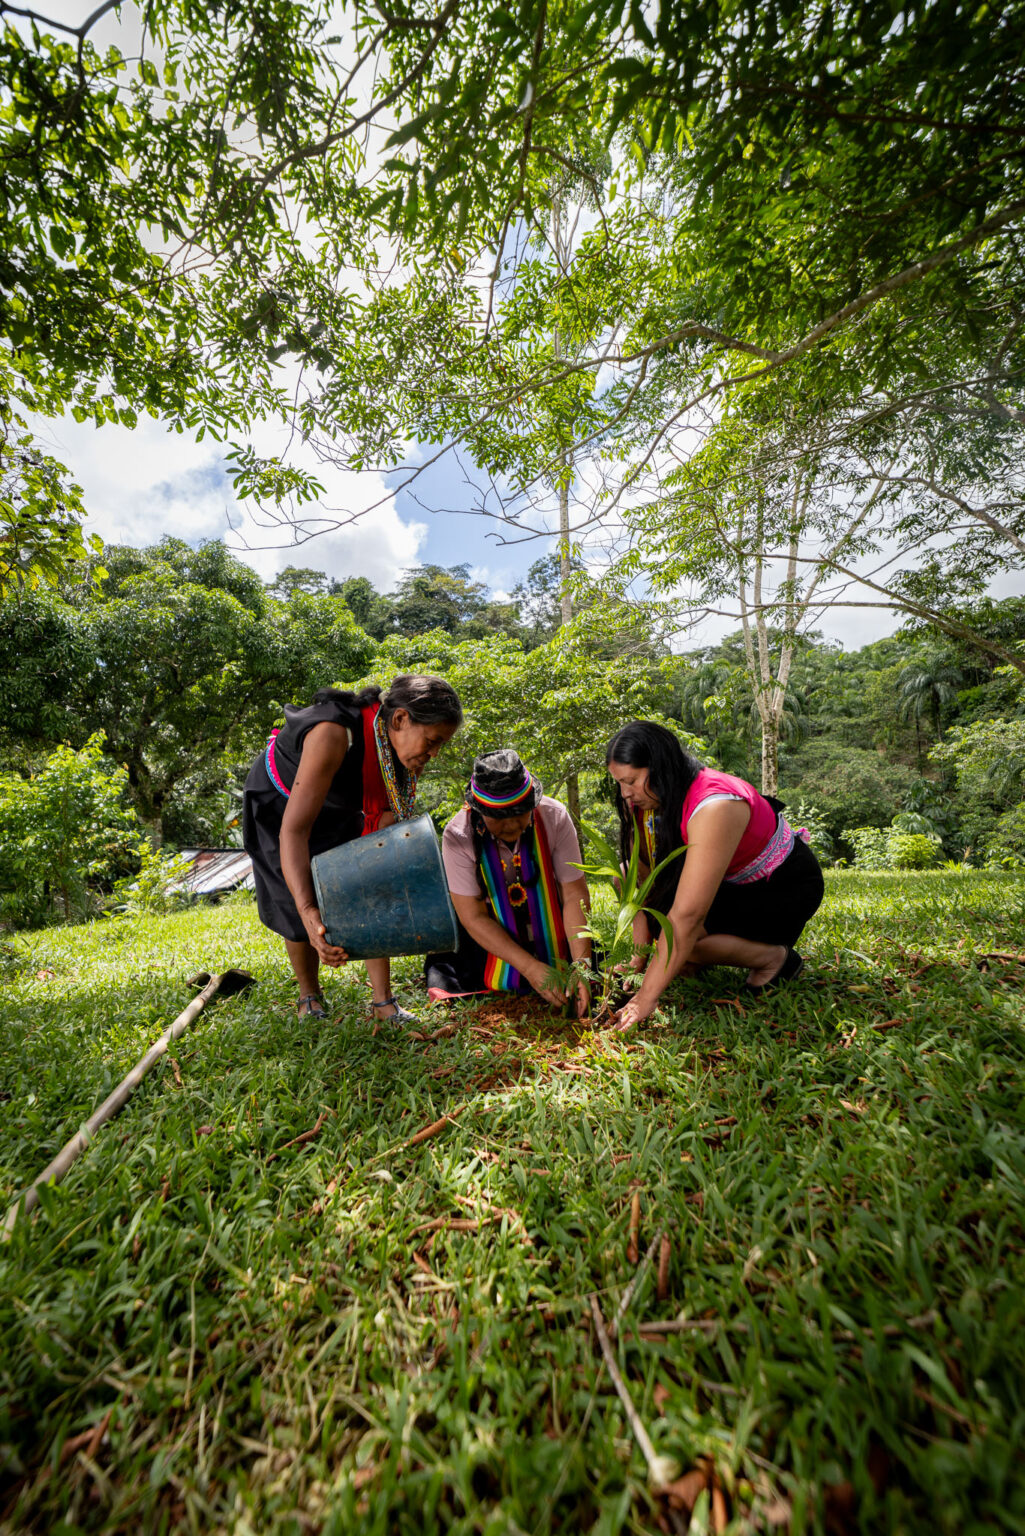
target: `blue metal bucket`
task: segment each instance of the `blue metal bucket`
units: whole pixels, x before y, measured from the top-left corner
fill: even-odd
[[[315,856],[311,862],[316,897],[329,942],[343,947],[352,959],[451,951],[456,947],[458,935],[456,918],[449,894],[438,837],[429,815],[399,822]]]

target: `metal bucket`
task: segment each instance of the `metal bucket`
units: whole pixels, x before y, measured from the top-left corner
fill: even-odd
[[[426,815],[399,822],[315,856],[311,862],[316,898],[329,943],[343,947],[352,959],[452,951],[456,946],[458,932],[455,914],[449,894],[438,837],[430,817]]]

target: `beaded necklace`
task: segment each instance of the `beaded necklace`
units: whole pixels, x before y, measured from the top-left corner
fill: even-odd
[[[522,858],[519,842],[511,860],[514,878],[507,886],[507,893],[512,906],[518,908],[524,905],[527,900],[527,889],[523,883]],[[503,865],[503,873],[505,866],[505,859],[500,846],[498,852]]]
[[[392,810],[398,821],[409,820],[414,815],[417,783],[417,777],[407,771],[405,786],[400,785],[394,756],[382,715],[379,711],[374,720],[374,733],[378,759],[382,777]]]

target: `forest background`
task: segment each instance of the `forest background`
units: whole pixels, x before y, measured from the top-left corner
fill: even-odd
[[[701,649],[673,653],[659,636],[658,615],[639,604],[614,603],[582,570],[574,574],[575,617],[563,626],[558,555],[540,558],[508,601],[498,601],[462,567],[412,569],[389,595],[358,577],[339,582],[309,567],[289,567],[269,586],[217,541],[192,548],[167,538],[151,549],[106,548],[101,581],[78,580],[57,591],[9,596],[0,607],[0,695],[4,703],[4,757],[13,766],[0,777],[4,920],[21,926],[141,899],[163,903],[181,846],[232,846],[240,841],[241,783],[287,701],[308,699],[324,683],[387,682],[397,671],[420,668],[449,678],[465,703],[468,724],[422,781],[420,802],[440,823],[458,807],[474,754],[512,742],[556,797],[576,775],[584,819],[608,832],[614,819],[604,767],[605,743],[623,721],[636,715],[664,720],[701,758],[760,783],[763,731],[742,631]],[[781,718],[778,789],[795,824],[807,825],[821,859],[869,868],[935,868],[948,861],[1017,868],[1025,866],[1025,725],[1020,674],[975,645],[906,631],[849,653],[809,633],[795,650]],[[1021,631],[1025,602],[1009,599],[975,605],[972,621],[1000,637]]]
[[[77,912],[164,847],[230,837],[241,774],[284,705],[320,685],[422,667],[450,677],[468,702],[468,725],[449,763],[424,783],[428,809],[452,811],[474,751],[512,740],[555,792],[600,820],[602,746],[624,717],[665,717],[705,756],[782,793],[823,854],[876,867],[956,860],[1019,864],[1025,855],[1022,601],[1012,596],[1025,555],[1020,386],[1025,361],[1021,104],[1025,26],[1015,4],[968,13],[952,3],[730,7],[720,9],[531,3],[327,7],[265,0],[201,7],[164,0],[110,35],[111,4],[81,18],[3,6],[0,529],[3,649],[2,879],[9,922]],[[472,464],[468,511],[513,538],[557,528],[557,563],[541,560],[510,603],[494,602],[462,567],[410,570],[393,594],[295,567],[268,588],[221,543],[95,548],[79,488],[43,444],[39,423],[63,414],[132,428],[145,412],[179,431],[215,438],[252,524],[300,543],[373,512],[373,489],[400,484],[427,497],[436,463]],[[846,656],[822,641],[830,613],[867,604],[905,621],[898,637]],[[367,478],[371,502],[332,508],[322,478],[329,469]],[[738,626],[719,646],[687,648],[692,626],[710,615]],[[268,425],[286,431],[286,448],[268,450]]]

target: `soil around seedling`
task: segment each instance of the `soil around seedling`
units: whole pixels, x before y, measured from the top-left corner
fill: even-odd
[[[564,1038],[569,1034],[587,1032],[606,1027],[630,995],[626,988],[617,985],[596,1012],[582,1019],[564,1014],[560,1009],[545,1003],[535,996],[519,996],[508,994],[494,994],[462,1000],[467,1019],[475,1025],[497,1029],[508,1027],[533,1033],[554,1033]]]

